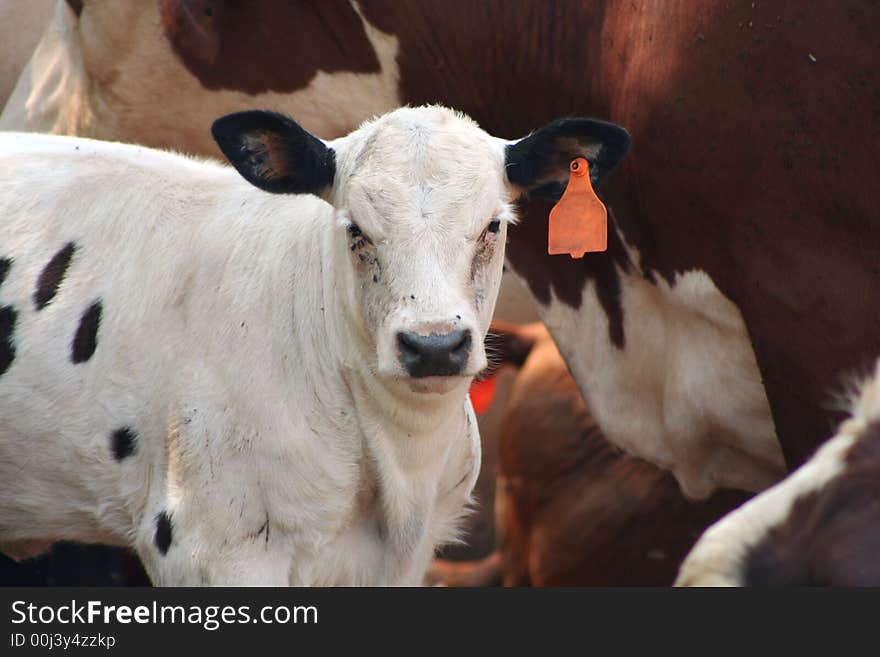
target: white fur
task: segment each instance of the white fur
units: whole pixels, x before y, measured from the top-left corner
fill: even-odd
[[[587,282],[581,307],[576,309],[559,301],[554,294],[549,305],[541,308],[541,315],[556,340],[607,439],[623,449],[673,472],[686,496],[705,499],[721,486],[759,492],[779,479],[784,471],[784,462],[750,340],[738,308],[720,292],[705,272],[693,271],[679,275],[671,286],[658,274],[655,285],[646,280],[637,266],[638,254],[630,250],[634,266],[628,274],[617,268],[621,278],[625,347],[620,349],[609,340],[608,319],[599,301],[593,280]]]
[[[505,225],[475,268],[471,266],[491,216],[512,219],[503,167],[503,144],[463,117],[441,108],[400,109],[334,142],[338,168],[330,205],[311,196],[269,195],[250,186],[230,167],[139,147],[72,138],[7,133],[0,135],[0,255],[15,261],[0,291],[0,303],[18,309],[15,361],[0,379],[0,543],[16,546],[67,539],[133,546],[159,585],[240,584],[418,584],[437,544],[452,539],[480,467],[477,426],[467,395],[470,376],[486,363],[482,346],[501,276]],[[435,381],[422,389],[383,360],[382,346],[395,331],[427,321],[463,325],[474,331],[473,353],[465,376]],[[56,298],[39,312],[31,301],[38,276],[51,257],[70,240],[78,246]],[[73,365],[69,346],[83,310],[98,297],[104,302],[97,349],[90,361]],[[354,256],[346,226],[353,219],[374,239],[383,275],[377,284]],[[117,463],[110,450],[110,433],[124,425],[137,431],[137,453]],[[156,517],[162,510],[172,515],[172,545],[164,557],[155,546]],[[365,206],[366,193],[380,194],[389,191],[377,208]]]
[[[759,543],[775,526],[784,523],[798,500],[820,489],[844,471],[846,454],[872,422],[880,421],[880,362],[878,362],[874,375],[863,387],[853,404],[852,416],[841,425],[836,435],[822,445],[813,457],[788,477],[719,521],[706,530],[683,563],[676,582],[680,586],[734,586],[743,584],[745,559],[750,548]]]

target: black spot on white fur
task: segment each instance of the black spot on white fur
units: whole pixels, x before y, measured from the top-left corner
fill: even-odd
[[[0,375],[3,375],[11,365],[15,356],[15,352],[14,333],[18,314],[14,307],[10,306],[2,306],[0,309]]]
[[[2,285],[12,265],[12,260],[7,258],[0,258],[0,285]]]
[[[56,295],[68,268],[76,248],[75,244],[70,242],[57,252],[46,265],[39,276],[33,298],[37,310],[41,310],[47,306]]]
[[[95,352],[97,345],[97,336],[100,325],[102,310],[102,304],[100,299],[91,305],[82,315],[79,326],[72,342],[72,363],[80,363],[88,361]]]
[[[111,446],[114,456],[117,461],[121,461],[125,458],[134,454],[136,449],[137,434],[130,427],[123,427],[111,433]]]
[[[156,529],[154,539],[155,544],[160,553],[166,555],[172,542],[172,536],[173,526],[169,515],[164,511],[157,515],[156,520]]]

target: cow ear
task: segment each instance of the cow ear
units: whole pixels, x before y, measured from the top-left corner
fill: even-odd
[[[569,118],[556,120],[518,141],[508,143],[505,149],[505,163],[508,180],[531,196],[548,198],[555,201],[562,195],[569,178],[569,164],[577,157],[585,157],[588,161],[592,183],[594,187],[617,166],[629,149],[630,137],[625,129],[615,124],[587,118]]]
[[[228,160],[246,180],[260,189],[273,193],[325,195],[332,186],[335,175],[335,155],[334,150],[286,116],[269,111],[247,111],[226,115],[216,120],[212,126],[213,137]]]

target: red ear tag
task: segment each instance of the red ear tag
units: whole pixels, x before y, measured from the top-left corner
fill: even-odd
[[[491,406],[494,396],[497,382],[495,376],[482,380],[475,380],[472,384],[470,390],[470,394],[473,407],[476,414],[481,415],[488,411]]]
[[[589,164],[585,158],[579,157],[571,161],[569,182],[563,195],[550,212],[548,232],[548,251],[549,255],[570,254],[572,258],[582,258],[586,252],[601,252],[607,250],[607,210],[592,188],[589,172]]]

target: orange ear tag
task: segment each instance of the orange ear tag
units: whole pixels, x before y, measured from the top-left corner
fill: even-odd
[[[548,239],[548,251],[549,255],[570,254],[572,258],[582,258],[586,252],[599,252],[607,250],[607,210],[595,193],[591,184],[588,163],[584,157],[578,157],[571,162],[569,182],[562,197],[552,209],[549,216]]]

